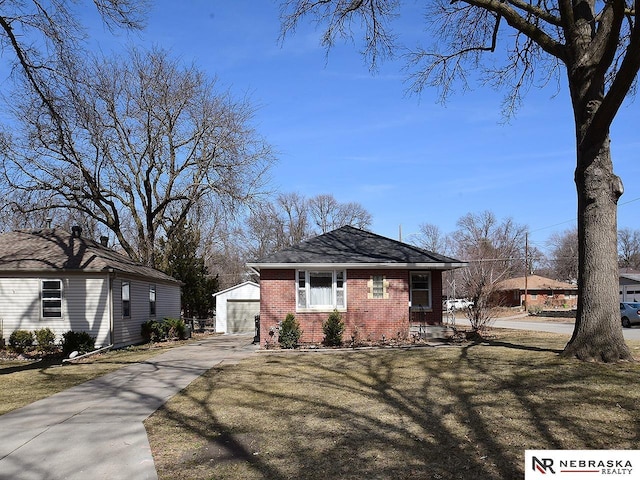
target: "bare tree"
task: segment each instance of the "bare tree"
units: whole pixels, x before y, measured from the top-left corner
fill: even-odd
[[[627,228],[622,228],[618,233],[619,266],[623,268],[629,268],[636,269],[640,268],[640,231]]]
[[[249,249],[249,257],[254,260],[295,244],[309,237],[311,232],[308,226],[308,201],[298,193],[288,193],[286,194],[278,194],[272,202],[264,202],[253,208],[246,222],[247,233],[246,238]]]
[[[246,243],[250,245],[249,258],[255,259],[263,257],[274,252],[298,243],[314,235],[326,232],[347,225],[363,228],[369,227],[371,220],[371,215],[360,204],[352,202],[341,203],[331,195],[321,195],[308,199],[297,193],[280,193],[273,201],[263,203],[253,208],[246,222]],[[314,229],[313,225],[317,226],[318,230]]]
[[[2,2],[2,11],[0,15],[0,56],[12,66],[11,75],[22,89],[26,88],[35,99],[47,109],[50,115],[62,122],[61,114],[52,98],[52,93],[68,74],[70,66],[84,57],[85,48],[84,41],[87,37],[87,33],[74,11],[79,2],[72,0],[58,0],[54,2],[42,2],[34,0],[8,0]],[[67,219],[68,215],[57,215],[53,212],[43,212],[38,215],[22,216],[14,206],[47,202],[47,196],[29,195],[14,191],[2,182],[3,201],[0,205],[0,220],[2,229],[30,228],[41,228],[49,224],[61,224]],[[109,29],[139,30],[143,28],[149,4],[148,0],[94,0],[93,3]],[[3,101],[10,105],[23,93],[10,91],[11,85],[3,84]]]
[[[271,149],[251,126],[253,108],[247,100],[235,100],[228,92],[217,93],[215,82],[194,66],[182,67],[165,52],[157,50],[146,53],[133,51],[130,58],[94,59],[53,97],[62,122],[28,94],[14,112],[23,129],[21,135],[3,143],[3,172],[12,189],[48,198],[46,204],[28,205],[33,210],[70,209],[80,212],[113,232],[122,248],[131,256],[151,265],[155,264],[157,239],[171,236],[176,226],[208,205],[223,202],[229,208],[249,202],[259,190],[272,159]]]
[[[617,302],[618,286],[616,235],[617,203],[623,192],[622,182],[614,172],[611,158],[609,129],[625,98],[633,88],[640,65],[640,26],[636,16],[639,0],[613,0],[606,2],[567,0],[548,2],[530,2],[518,0],[426,0],[428,28],[437,42],[431,48],[414,50],[411,56],[413,87],[417,92],[428,86],[437,87],[444,99],[460,81],[465,88],[471,71],[479,71],[487,82],[506,90],[504,112],[510,116],[520,104],[524,93],[532,86],[545,85],[566,75],[574,116],[576,147],[575,181],[578,199],[578,236],[579,240],[578,303],[574,333],[562,354],[585,360],[614,361],[631,359],[632,355],[623,338]],[[395,36],[389,32],[389,20],[398,13],[401,2],[397,0],[328,0],[319,2],[307,0],[283,0],[282,5],[283,35],[293,30],[302,18],[312,16],[323,27],[322,42],[329,48],[340,37],[352,38],[355,32],[362,33],[364,54],[374,68],[378,57],[396,53]],[[506,53],[492,62],[483,63],[484,55],[495,52],[500,47]]]
[[[419,225],[419,231],[417,234],[413,235],[411,241],[413,243],[421,248],[434,252],[447,255],[453,250],[452,241],[449,235],[446,235],[437,225],[428,223],[423,223]]]
[[[577,229],[573,228],[560,233],[555,233],[550,236],[547,242],[551,250],[551,255],[550,262],[553,274],[557,280],[568,282],[573,282],[577,280],[578,268],[578,238]]]
[[[469,262],[469,266],[462,270],[462,289],[473,302],[473,306],[469,311],[469,318],[474,329],[479,330],[487,326],[493,316],[490,304],[490,298],[495,289],[497,283],[521,272],[521,267],[524,254],[526,227],[516,224],[510,217],[500,222],[491,211],[485,211],[478,214],[470,213],[460,218],[457,223],[458,229],[453,234],[458,256]]]
[[[58,0],[54,2],[42,2],[35,0],[8,0],[2,2],[2,12],[0,16],[0,35],[1,55],[13,64],[13,72],[58,121],[63,121],[50,92],[59,81],[68,74],[68,67],[76,62],[83,54],[82,43],[87,34],[72,10],[78,2],[70,0]],[[148,4],[148,0],[94,0],[93,2],[106,25],[112,30],[119,28],[135,30],[143,27]]]
[[[282,244],[284,246],[294,245],[309,237],[310,231],[308,214],[309,202],[301,195],[297,193],[285,193],[277,195],[276,205],[282,216],[284,226],[282,234],[283,239]]]
[[[223,290],[248,280],[253,280],[251,273],[247,271],[246,264],[249,258],[246,236],[243,226],[244,219],[241,215],[229,216],[223,205],[215,205],[206,210],[208,217],[207,221],[201,220],[202,230],[201,242],[202,256],[211,275],[218,278],[218,288]]]
[[[308,200],[310,221],[319,228],[321,234],[344,226],[349,225],[358,228],[365,229],[369,227],[372,220],[371,216],[361,204],[355,202],[341,203],[337,201],[333,195],[327,194],[320,194]]]

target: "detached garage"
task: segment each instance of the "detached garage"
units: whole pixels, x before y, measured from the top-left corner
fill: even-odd
[[[216,332],[221,333],[255,333],[255,316],[260,313],[260,289],[259,285],[253,282],[248,281],[214,294],[216,301]]]

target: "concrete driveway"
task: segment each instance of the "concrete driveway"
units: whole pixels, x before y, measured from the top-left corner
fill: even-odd
[[[146,433],[142,422],[169,399],[206,371],[216,365],[234,363],[254,353],[259,348],[251,343],[254,335],[224,335],[191,343],[185,346],[172,349],[145,362],[127,366],[111,373],[0,416],[0,479],[22,480],[153,479],[157,476]]]

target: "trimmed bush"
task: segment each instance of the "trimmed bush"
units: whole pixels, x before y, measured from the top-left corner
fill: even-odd
[[[50,352],[55,350],[55,341],[56,337],[54,332],[49,328],[44,328],[35,330],[35,336],[38,347],[41,351],[46,352]]]
[[[88,353],[95,349],[95,337],[93,337],[87,332],[81,331],[83,332],[68,331],[62,335],[62,343],[63,355],[68,356],[71,352],[76,351],[80,354]]]
[[[300,338],[303,333],[298,322],[293,314],[289,313],[281,323],[279,331],[279,336],[278,340],[282,348],[292,349],[296,347]]]
[[[162,341],[166,337],[164,328],[161,322],[159,322],[156,320],[148,320],[142,324],[141,329],[141,334],[143,338],[147,343],[152,342],[157,342]]]
[[[345,325],[340,314],[337,310],[334,310],[323,324],[323,332],[325,336],[323,343],[327,346],[338,346],[342,345],[343,341],[342,337],[345,329]]]
[[[165,318],[163,322],[166,332],[166,336],[171,339],[172,338],[177,338],[182,340],[186,338],[186,328],[185,324],[183,320],[178,318]]]
[[[31,331],[23,330],[17,330],[12,332],[9,338],[9,344],[16,352],[21,353],[25,351],[29,347],[33,346],[35,339],[33,334]]]
[[[163,321],[149,320],[141,325],[141,334],[146,342],[157,342],[177,338],[182,340],[186,338],[186,326],[184,320],[177,318],[165,318]]]

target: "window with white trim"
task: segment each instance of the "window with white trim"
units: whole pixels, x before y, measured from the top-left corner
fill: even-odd
[[[410,276],[411,286],[411,305],[413,310],[428,309],[432,308],[431,299],[431,272],[411,272]]]
[[[154,285],[149,285],[149,312],[150,316],[155,316],[156,314],[156,286]]]
[[[122,317],[127,318],[131,316],[130,303],[130,282],[126,281],[122,281],[121,291],[122,295]]]
[[[42,314],[42,318],[62,318],[62,280],[49,280],[41,280],[41,292]]]
[[[296,280],[297,288],[297,307],[300,309],[315,309],[322,310],[341,309],[346,306],[346,272],[333,270],[312,271],[298,270]]]

